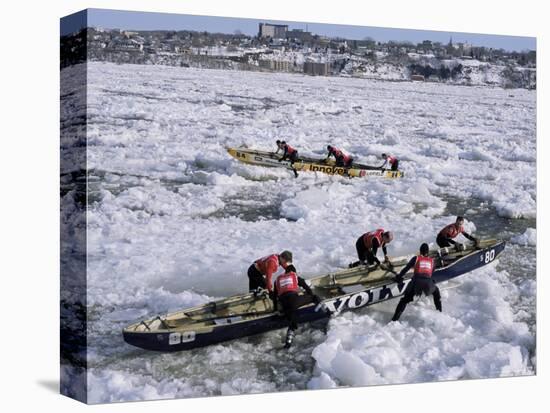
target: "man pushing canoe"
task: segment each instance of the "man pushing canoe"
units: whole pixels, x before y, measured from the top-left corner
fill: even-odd
[[[278,254],[272,254],[258,259],[248,268],[249,288],[249,292],[257,292],[261,289],[266,289],[271,293],[273,290],[273,285],[272,278],[274,273],[278,270],[279,266],[286,268],[287,264],[292,262],[292,253],[286,250]]]
[[[285,348],[289,348],[293,341],[297,327],[297,317],[298,309],[303,306],[312,303],[318,304],[321,301],[319,297],[314,294],[309,286],[303,278],[297,275],[294,265],[291,264],[287,266],[284,274],[279,275],[275,282],[274,293],[274,309],[276,312],[278,303],[281,305],[283,312],[289,323],[285,341]],[[304,290],[305,294],[300,294],[300,288]]]
[[[341,167],[351,167],[353,162],[353,158],[349,155],[346,154],[341,150],[328,144],[327,149],[328,153],[325,162],[333,155],[336,161],[336,166]]]
[[[462,234],[466,238],[471,241],[477,244],[479,242],[476,238],[465,232],[463,225],[464,223],[464,218],[461,216],[457,216],[455,223],[450,224],[444,227],[438,234],[436,240],[438,246],[442,248],[447,247],[454,245],[458,249],[460,248],[460,244],[453,240],[459,235]]]
[[[429,256],[429,248],[428,244],[424,243],[420,246],[419,254],[411,258],[407,265],[403,268],[397,276],[395,280],[399,283],[403,282],[404,275],[412,268],[414,268],[413,276],[406,288],[403,296],[400,300],[391,321],[398,321],[403,312],[408,304],[413,301],[415,296],[419,296],[423,294],[427,296],[432,295],[435,307],[438,311],[442,312],[441,294],[432,277],[435,266],[434,259]]]
[[[383,153],[381,156],[384,161],[383,165],[379,168],[384,170],[386,166],[389,165],[391,169],[391,171],[397,171],[399,167],[399,160],[394,156]]]
[[[356,248],[359,261],[350,264],[349,267],[352,268],[361,265],[371,265],[375,264],[380,265],[380,262],[376,256],[378,249],[381,248],[384,254],[384,261],[391,265],[387,252],[386,245],[390,243],[393,239],[393,233],[380,228],[374,231],[368,232],[359,237],[356,242]]]
[[[298,174],[296,170],[293,165],[297,160],[298,154],[298,150],[287,144],[286,141],[277,140],[276,142],[278,150],[274,153],[277,154],[281,149],[283,152],[283,156],[279,160],[280,163],[286,160],[290,160],[290,166],[294,173],[295,177],[298,177]]]

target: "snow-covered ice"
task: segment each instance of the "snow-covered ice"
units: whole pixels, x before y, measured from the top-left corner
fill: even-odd
[[[523,234],[515,235],[517,236],[512,237],[511,242],[515,243],[516,244],[523,245],[536,246],[536,229],[532,228],[527,228]]]
[[[535,368],[534,320],[536,217],[536,96],[535,91],[372,80],[95,63],[88,64],[88,165],[90,169],[88,229],[89,381],[91,402],[259,392],[296,389],[533,374]],[[283,362],[278,355],[282,331],[175,355],[143,352],[122,343],[121,328],[145,315],[163,313],[247,290],[246,269],[255,258],[286,249],[293,251],[297,268],[306,277],[345,266],[355,258],[354,240],[365,231],[380,227],[395,231],[395,240],[389,247],[390,257],[413,252],[422,241],[435,242],[435,233],[460,213],[466,216],[468,229],[481,236],[511,238],[512,244],[498,264],[466,276],[460,286],[443,292],[443,314],[435,312],[429,299],[409,305],[400,322],[387,325],[396,302],[385,303],[331,320],[326,333],[310,328],[301,329],[291,356]],[[243,165],[230,158],[224,147],[242,145],[265,150],[275,149],[274,141],[281,137],[306,154],[320,156],[329,142],[342,148],[364,163],[381,164],[380,153],[396,154],[406,175],[402,180],[364,180],[303,173],[295,180],[288,171]]]
[[[385,324],[392,313],[396,303],[385,303],[372,315],[361,315],[350,313],[332,320],[326,341],[315,348],[312,354],[316,361],[315,369],[317,373],[309,383],[309,388],[332,387],[334,382],[340,385],[356,385],[406,383],[428,381],[508,376],[532,374],[529,349],[534,345],[534,340],[525,323],[515,321],[513,312],[505,296],[518,294],[518,288],[503,277],[492,278],[492,269],[483,269],[460,278],[461,287],[442,291],[444,313],[434,312],[432,300],[425,297],[415,304],[409,305],[400,322]],[[332,380],[323,382],[325,376]]]

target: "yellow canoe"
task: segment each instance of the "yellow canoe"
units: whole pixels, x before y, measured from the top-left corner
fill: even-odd
[[[227,148],[228,153],[233,157],[241,162],[253,165],[269,167],[276,167],[290,169],[294,169],[298,171],[320,172],[330,175],[338,175],[352,177],[378,177],[391,179],[398,178],[402,178],[404,175],[403,171],[393,171],[376,167],[353,163],[351,167],[344,167],[336,166],[333,160],[326,161],[321,159],[302,157],[291,165],[290,161],[280,161],[282,156],[273,152],[262,151],[245,148]]]

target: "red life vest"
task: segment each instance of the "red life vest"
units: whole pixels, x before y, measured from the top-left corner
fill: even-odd
[[[340,150],[336,148],[332,148],[331,151],[331,152],[335,157],[336,159],[341,158],[343,159],[344,163],[348,163],[351,159],[351,157],[350,156],[345,154]]]
[[[297,276],[295,272],[289,272],[279,276],[275,282],[278,296],[280,296],[286,293],[291,292],[298,292],[299,288],[298,287],[298,280]]]
[[[289,155],[291,155],[296,152],[296,149],[287,144],[285,144],[286,153]]]
[[[276,271],[279,265],[278,255],[276,254],[263,257],[255,261],[255,265],[261,274],[265,275],[268,273],[272,273]]]
[[[440,231],[439,235],[444,237],[453,239],[463,232],[464,230],[462,226],[456,227],[458,226],[454,223],[450,224],[445,227]]]
[[[338,149],[333,147],[330,152],[331,153],[336,157],[338,157],[342,156],[342,152]]]
[[[384,233],[384,229],[377,229],[377,230],[370,232],[365,233],[363,236],[363,240],[365,245],[367,249],[371,250],[373,246],[372,244],[374,239],[378,240],[379,247],[383,247],[384,243],[382,239],[382,234]]]
[[[434,262],[433,258],[421,255],[417,255],[416,262],[414,268],[414,276],[421,276],[429,278],[431,277],[434,269]]]
[[[397,158],[393,156],[389,156],[388,155],[387,160],[389,163],[389,164],[393,165],[397,160]]]

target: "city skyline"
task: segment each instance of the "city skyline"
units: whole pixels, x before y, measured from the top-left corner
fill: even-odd
[[[451,37],[455,43],[468,43],[474,46],[515,51],[536,50],[536,38],[531,37],[456,32],[389,28],[321,23],[286,21],[275,20],[191,15],[166,13],[97,9],[87,9],[87,11],[64,17],[61,27],[61,35],[75,32],[84,27],[95,27],[107,29],[136,30],[140,31],[167,30],[176,30],[205,31],[213,33],[225,33],[230,34],[240,32],[249,36],[254,36],[258,34],[259,23],[279,24],[288,25],[289,30],[296,29],[306,30],[314,34],[330,37],[337,37],[349,40],[361,40],[369,38],[382,43],[393,41],[419,43],[425,40],[447,44]]]

